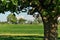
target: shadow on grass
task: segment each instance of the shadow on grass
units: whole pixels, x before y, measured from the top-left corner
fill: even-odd
[[[42,36],[0,36],[0,40],[43,40],[44,37]],[[60,37],[57,39],[60,40]]]

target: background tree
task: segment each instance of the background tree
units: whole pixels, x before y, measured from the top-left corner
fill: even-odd
[[[21,17],[18,21],[20,22],[18,23],[24,24],[26,20],[22,18]]]
[[[35,18],[34,22],[35,21],[38,23],[42,23],[42,19],[39,13],[37,12],[33,14],[33,17]]]
[[[17,19],[15,15],[16,14],[12,14],[12,13],[8,15],[7,18],[7,22],[9,23],[16,24],[17,23]]]
[[[31,11],[30,9],[28,13],[28,14],[33,15],[34,12],[39,12],[42,18],[42,19],[44,26],[44,40],[57,40],[57,23],[58,25],[57,20],[58,15],[60,15],[60,0],[0,0],[0,14],[1,12],[4,13],[5,11],[9,11],[18,13],[23,9],[27,10],[25,9],[28,7],[32,7]]]

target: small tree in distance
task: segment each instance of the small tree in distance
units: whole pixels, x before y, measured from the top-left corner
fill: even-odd
[[[17,22],[17,20],[16,15],[11,13],[11,15],[10,13],[7,17],[7,22],[9,23],[16,24]]]
[[[19,23],[24,24],[26,20],[22,18],[21,17],[18,21]]]

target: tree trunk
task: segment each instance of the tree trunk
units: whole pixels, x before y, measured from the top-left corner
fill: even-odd
[[[48,17],[43,17],[44,30],[44,40],[57,40],[57,23],[58,25],[57,21],[57,17],[52,17],[46,18]]]

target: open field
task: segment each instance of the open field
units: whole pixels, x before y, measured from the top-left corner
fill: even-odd
[[[0,24],[0,34],[4,34],[2,33],[7,34],[11,34],[9,33],[16,34],[43,34],[44,29],[43,31],[43,25],[41,23],[40,25],[38,24],[33,25],[35,24]]]
[[[44,28],[42,24],[0,24],[0,36],[11,36],[15,38],[14,36],[22,36],[20,38],[22,37],[22,38],[27,38],[25,36],[31,36],[30,39],[31,40],[31,37],[34,39],[39,40],[38,38],[33,38],[32,36],[35,36],[38,37],[38,36],[43,36],[43,33],[44,33],[43,27]],[[60,37],[60,25],[58,25],[58,37]],[[43,38],[40,38],[40,40]],[[24,36],[24,37],[23,36]],[[5,38],[5,37],[4,37]],[[9,37],[10,38],[10,37]],[[19,38],[19,37],[18,37]],[[29,38],[29,37],[28,37]]]

